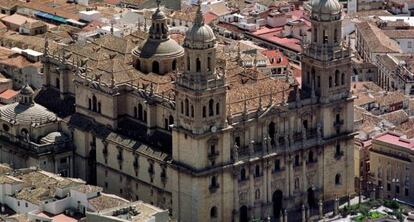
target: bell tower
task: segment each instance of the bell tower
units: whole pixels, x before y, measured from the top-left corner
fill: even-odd
[[[201,135],[206,133],[213,132],[226,127],[226,120],[225,122],[226,112],[225,106],[226,98],[226,86],[224,73],[219,73],[216,69],[216,38],[211,28],[205,24],[199,7],[192,29],[191,29],[186,34],[183,47],[185,51],[183,72],[178,77],[176,83],[176,100],[178,121],[177,127],[184,129],[195,135]]]
[[[222,166],[230,161],[230,131],[226,119],[226,82],[224,72],[216,70],[216,38],[212,29],[204,23],[199,4],[193,27],[187,31],[183,46],[185,54],[183,71],[177,76],[175,84],[176,121],[173,127],[173,146],[172,161],[176,168],[172,176],[172,196],[174,217],[179,221],[204,221],[212,215],[219,221],[231,221],[231,211],[225,209],[225,201],[233,199],[230,192],[224,192],[232,177],[230,172],[222,170]]]
[[[311,98],[311,102],[320,106],[317,118],[321,133],[321,137],[320,147],[322,147],[324,168],[329,169],[329,173],[324,173],[320,184],[322,191],[322,197],[325,201],[335,199],[337,195],[341,195],[354,192],[353,157],[353,98],[350,92],[351,72],[351,57],[349,48],[344,43],[342,39],[342,5],[336,0],[312,0],[312,8],[310,17],[312,26],[310,42],[306,43],[303,50],[304,54],[302,60],[302,91],[307,98]],[[343,181],[339,181],[342,177]]]
[[[342,5],[336,0],[312,0],[312,6],[311,15],[310,15],[312,27],[311,41],[304,44],[304,55],[302,61],[302,89],[310,95],[314,95],[320,98],[320,102],[325,103],[349,96],[350,78],[349,66],[351,57],[349,48],[344,46],[342,39]]]

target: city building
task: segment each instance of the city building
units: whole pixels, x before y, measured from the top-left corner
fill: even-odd
[[[128,199],[141,200],[169,210],[174,218],[180,221],[202,221],[207,219],[219,221],[243,221],[270,216],[276,218],[281,216],[295,218],[295,214],[306,208],[309,218],[319,218],[318,209],[323,211],[326,206],[354,194],[353,133],[353,98],[350,92],[351,64],[350,50],[342,44],[341,33],[342,5],[336,0],[323,1],[314,1],[310,21],[312,28],[312,40],[305,46],[302,63],[301,88],[295,78],[275,78],[256,69],[243,68],[238,61],[218,52],[221,46],[212,29],[204,21],[200,7],[198,7],[193,25],[186,31],[183,47],[174,42],[168,32],[166,15],[158,8],[153,15],[149,37],[144,40],[105,36],[90,43],[80,43],[56,50],[45,49],[44,70],[47,88],[59,91],[61,98],[76,97],[76,111],[68,119],[68,127],[74,146],[74,172],[76,176],[103,187],[106,192],[115,193]]]
[[[386,132],[375,137],[372,141],[372,147],[370,150],[370,167],[373,184],[381,198],[386,198],[390,199],[395,198],[412,204],[414,188],[409,179],[413,177],[411,169],[412,165],[413,151],[414,143],[413,139],[404,138],[404,136],[400,134],[391,132]]]
[[[64,176],[73,176],[73,147],[71,138],[62,131],[62,125],[61,121],[56,115],[40,105],[34,102],[34,90],[27,84],[20,90],[18,102],[11,103],[0,107],[0,122],[2,126],[0,130],[1,139],[0,154],[0,159],[2,163],[6,163],[15,168],[23,168],[33,166],[37,166],[47,171],[51,172],[58,173]]]

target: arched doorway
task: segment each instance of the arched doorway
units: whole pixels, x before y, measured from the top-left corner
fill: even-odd
[[[275,218],[278,218],[280,215],[282,210],[283,204],[282,206],[283,198],[283,194],[281,190],[278,190],[274,192],[272,197],[273,207],[273,213]]]
[[[238,221],[243,222],[248,222],[248,211],[247,206],[243,205],[244,206],[240,207],[240,217],[239,219],[241,219]]]
[[[315,208],[317,206],[314,190],[311,186],[307,191],[308,204],[310,208]]]
[[[156,61],[155,60],[152,64],[152,72],[155,73],[159,74],[159,63]]]
[[[177,62],[175,58],[172,63],[172,69],[173,71],[177,69]]]
[[[268,127],[268,133],[271,139],[271,144],[274,145],[275,143],[275,139],[278,139],[273,137],[275,137],[275,123],[273,122],[271,122]]]

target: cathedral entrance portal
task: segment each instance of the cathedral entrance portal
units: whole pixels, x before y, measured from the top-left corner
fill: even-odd
[[[239,211],[240,213],[240,220],[238,221],[243,222],[248,222],[248,210],[246,206],[244,204],[242,207],[241,206]]]
[[[283,194],[281,190],[276,190],[273,194],[272,198],[273,206],[273,213],[275,218],[278,218],[280,216],[282,209]]]

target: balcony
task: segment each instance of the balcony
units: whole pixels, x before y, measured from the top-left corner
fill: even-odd
[[[209,189],[210,193],[215,193],[219,188],[220,187],[219,184],[213,184],[209,186]]]

